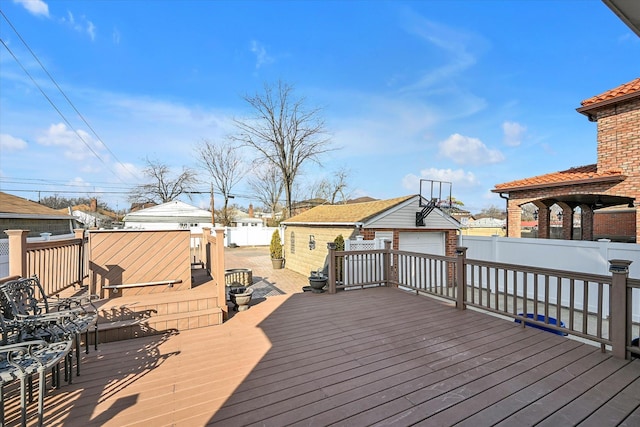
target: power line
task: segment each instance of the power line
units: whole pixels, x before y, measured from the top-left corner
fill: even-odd
[[[11,22],[0,8],[0,13],[21,41],[37,62],[45,73],[49,78],[68,103],[91,131],[97,139],[107,150],[119,164],[133,176],[133,172],[122,162],[102,139],[88,122],[83,115],[69,98],[43,64]],[[54,108],[63,118],[69,126],[89,149],[105,166],[109,167],[105,162],[88,144],[71,125],[49,98],[39,86],[13,53],[2,39],[0,39],[5,47],[14,58],[19,65]],[[112,173],[120,180],[122,179],[109,168]]]
[[[108,167],[108,165],[105,161],[82,137],[77,130],[73,127],[69,121],[49,97],[38,84],[32,76],[18,59],[13,52],[8,46],[3,39],[0,38],[0,41],[26,74],[31,80],[34,85],[38,88],[41,93],[63,120],[76,135],[83,143],[94,155],[97,158],[106,166]],[[115,176],[115,172],[109,168],[109,169]]]
[[[71,183],[67,180],[53,180],[45,179],[23,178],[17,178],[8,177],[4,178],[0,178],[0,183],[28,185],[33,185],[35,184],[49,186],[72,187],[78,187],[83,188],[87,186],[85,184],[77,183],[78,184]],[[131,190],[134,186],[127,186],[113,185],[113,183],[97,182],[91,182],[91,186],[99,185],[103,187],[114,189]]]

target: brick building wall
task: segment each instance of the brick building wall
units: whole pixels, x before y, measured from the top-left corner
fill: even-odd
[[[636,205],[640,205],[640,98],[625,103],[616,105],[596,111],[593,115],[598,123],[598,168],[604,170],[621,169],[628,178],[616,187],[616,191],[624,194],[635,199]],[[640,244],[640,215],[635,214],[635,228],[636,242]]]
[[[618,211],[596,211],[594,214],[594,229],[593,233],[594,239],[606,238],[614,241],[633,242],[638,242],[634,239],[635,235],[636,215],[635,209],[626,209]]]

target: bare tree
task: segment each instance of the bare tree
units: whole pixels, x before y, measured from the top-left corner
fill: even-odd
[[[505,211],[499,208],[494,205],[490,205],[490,206],[482,209],[481,212],[475,215],[476,218],[490,218],[505,219],[507,215]]]
[[[302,165],[308,160],[319,162],[319,155],[331,150],[320,108],[307,108],[304,98],[296,98],[293,93],[294,87],[281,81],[274,85],[265,84],[263,93],[243,98],[254,111],[255,115],[252,119],[233,119],[239,131],[232,136],[233,139],[258,151],[261,156],[280,170],[282,176],[289,217],[292,212],[292,193],[293,185]]]
[[[146,167],[142,172],[151,182],[139,185],[134,188],[128,198],[130,202],[135,203],[155,202],[164,203],[171,201],[175,199],[182,194],[188,194],[197,182],[195,172],[189,168],[183,167],[182,171],[179,175],[175,176],[167,165],[155,159],[145,158]]]
[[[205,138],[195,149],[197,155],[196,159],[199,166],[208,172],[212,180],[212,185],[222,194],[224,201],[221,218],[222,225],[229,226],[232,220],[228,207],[229,199],[233,197],[231,193],[234,186],[243,178],[246,173],[246,169],[237,147],[235,147],[228,142],[215,143]]]
[[[280,205],[280,200],[283,190],[283,181],[279,170],[273,164],[269,164],[264,167],[258,169],[251,178],[249,178],[248,183],[256,198],[267,208],[274,214],[274,221],[276,211]]]
[[[323,178],[313,183],[310,187],[309,198],[312,199],[322,199],[331,204],[341,203],[345,203],[349,197],[348,182],[349,171],[345,170],[339,170],[328,177]]]

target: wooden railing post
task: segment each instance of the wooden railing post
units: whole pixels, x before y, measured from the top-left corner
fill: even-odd
[[[215,233],[216,244],[215,253],[211,255],[215,258],[215,271],[211,272],[214,277],[217,284],[217,297],[219,302],[218,304],[223,312],[223,318],[224,320],[228,319],[228,307],[226,303],[226,294],[225,271],[224,248],[224,229],[216,228]]]
[[[203,236],[201,244],[201,250],[200,259],[204,264],[205,269],[211,274],[211,260],[209,255],[210,253],[210,242],[209,244],[211,233],[211,228],[203,227]]]
[[[15,276],[26,277],[27,273],[26,246],[29,230],[5,230],[4,232],[8,235],[9,251],[9,276]]]
[[[384,251],[385,251],[383,256],[384,260],[384,272],[385,286],[390,287],[391,283],[391,249],[392,241],[388,240],[384,240]]]
[[[329,294],[336,294],[336,265],[335,258],[336,244],[333,242],[327,242],[328,254],[328,276]]]
[[[78,272],[77,280],[79,285],[82,286],[84,283],[85,266],[86,252],[86,247],[84,239],[85,233],[85,229],[74,229],[74,235],[76,239],[80,239],[81,241],[79,245],[78,258],[78,269],[77,274]]]
[[[457,309],[462,310],[466,309],[466,257],[467,247],[457,247],[456,250],[456,296],[456,305]]]
[[[609,261],[610,265],[609,270],[612,274],[612,282],[610,298],[610,325],[612,348],[612,352],[613,356],[621,359],[628,359],[627,345],[630,345],[631,331],[627,328],[630,324],[628,317],[630,312],[628,308],[631,302],[628,298],[629,293],[627,289],[627,279],[630,265],[632,261],[615,259]]]

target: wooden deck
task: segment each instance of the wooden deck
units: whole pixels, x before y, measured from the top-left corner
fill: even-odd
[[[596,347],[471,310],[459,311],[447,304],[394,289],[376,288],[330,295],[305,293],[274,296],[258,301],[248,311],[237,313],[223,325],[105,344],[85,357],[82,375],[46,397],[46,425],[89,426],[178,426],[303,425],[307,426],[420,425],[438,426],[533,425],[640,426],[640,361],[616,360]],[[15,424],[15,404],[8,409]]]

